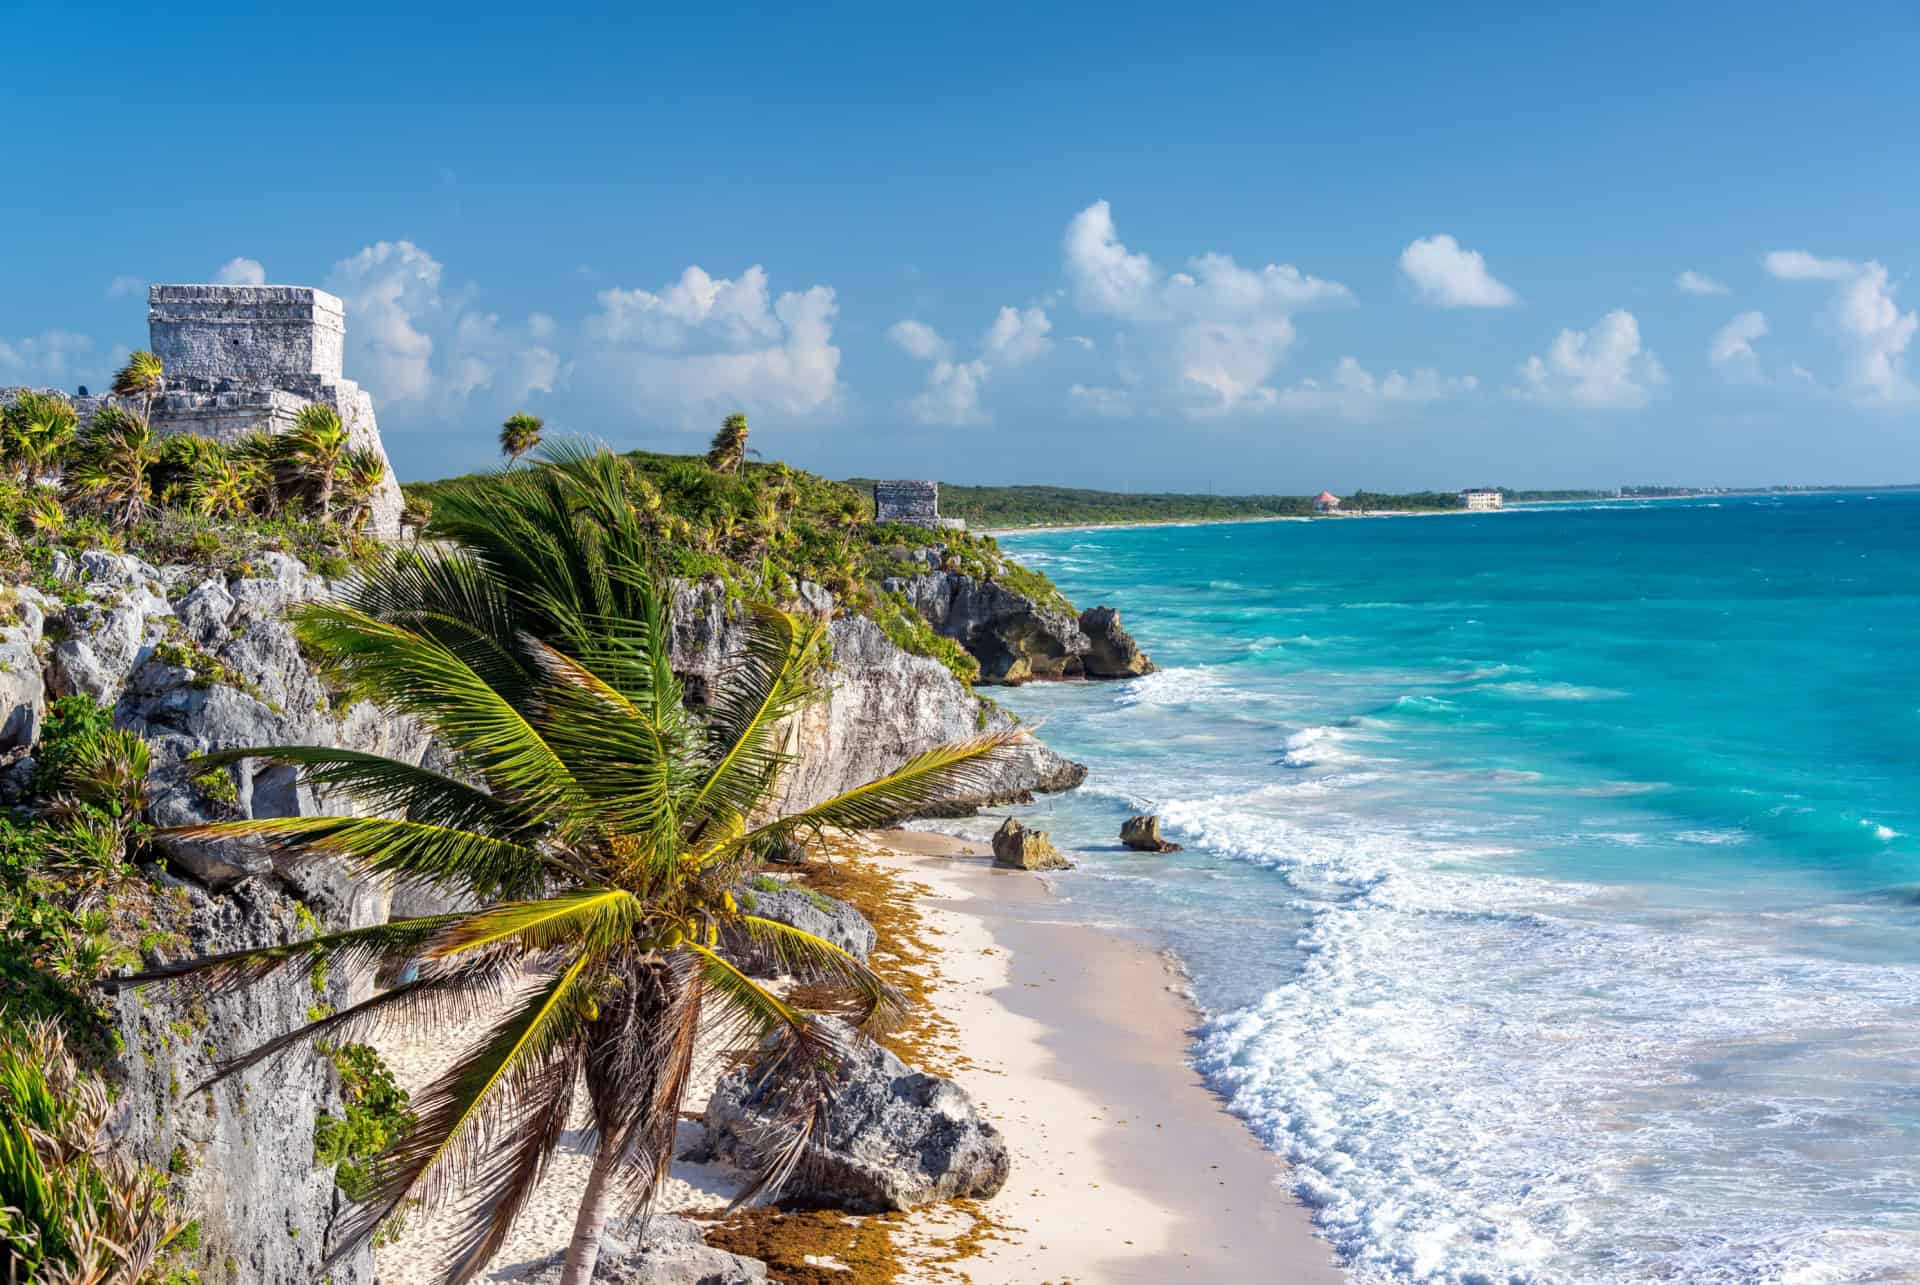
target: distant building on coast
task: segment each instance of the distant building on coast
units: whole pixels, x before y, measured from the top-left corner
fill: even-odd
[[[900,522],[919,526],[929,529],[965,531],[965,519],[941,517],[939,513],[939,485],[936,481],[914,480],[877,481],[873,488],[876,523]]]
[[[1316,511],[1323,514],[1333,514],[1339,512],[1341,498],[1324,489],[1314,500]]]
[[[1497,510],[1503,507],[1503,494],[1497,489],[1471,489],[1461,491],[1460,495],[1464,508],[1471,511]]]

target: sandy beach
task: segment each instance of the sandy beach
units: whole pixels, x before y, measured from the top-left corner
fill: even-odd
[[[1285,1166],[1257,1144],[1182,1061],[1186,1032],[1196,1018],[1176,971],[1150,947],[1110,932],[1060,921],[1053,894],[1039,875],[993,868],[975,845],[938,834],[892,832],[843,839],[864,863],[910,882],[920,938],[929,945],[927,1000],[952,1023],[945,1036],[954,1075],[1007,1137],[1014,1163],[1006,1188],[977,1208],[991,1229],[971,1239],[969,1255],[956,1259],[953,1244],[970,1220],[938,1206],[916,1211],[893,1228],[901,1281],[1013,1285],[1246,1280],[1331,1285],[1344,1279],[1285,1184]],[[560,1156],[483,1280],[513,1282],[564,1246],[587,1166],[585,1154],[571,1149]],[[402,1239],[376,1252],[379,1285],[430,1285],[438,1245],[457,1223],[456,1213],[413,1219]],[[738,1187],[741,1174],[680,1161],[662,1201],[663,1210],[710,1212]],[[402,1084],[417,1089],[441,1070],[467,1033],[445,1033],[404,1047],[379,1043]],[[688,1110],[699,1111],[713,1082],[710,1070],[689,1095]],[[683,1124],[683,1150],[698,1138],[699,1126]]]

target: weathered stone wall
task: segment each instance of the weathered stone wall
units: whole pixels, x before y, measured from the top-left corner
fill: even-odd
[[[877,522],[904,522],[931,528],[940,526],[938,502],[939,487],[937,482],[913,480],[877,481],[873,487]]]
[[[335,382],[343,378],[344,307],[340,298],[312,288],[281,286],[153,285],[149,294],[150,348],[161,359],[171,381],[229,381],[245,385],[283,386],[284,379],[318,378]]]

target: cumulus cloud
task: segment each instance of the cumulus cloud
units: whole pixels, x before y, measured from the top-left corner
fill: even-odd
[[[1184,271],[1164,271],[1147,254],[1134,252],[1120,240],[1109,203],[1101,199],[1071,218],[1063,242],[1065,269],[1078,307],[1087,314],[1109,318],[1143,335],[1143,349],[1158,366],[1159,395],[1177,409],[1192,415],[1216,415],[1256,408],[1272,399],[1269,381],[1297,337],[1292,317],[1304,308],[1352,301],[1351,291],[1339,283],[1314,277],[1287,263],[1247,269],[1225,254],[1208,253],[1189,258]]]
[[[1444,376],[1432,368],[1418,368],[1409,376],[1395,370],[1380,378],[1367,371],[1355,357],[1343,357],[1328,380],[1307,379],[1276,391],[1271,403],[1282,413],[1309,414],[1332,414],[1355,421],[1375,418],[1391,409],[1440,401],[1474,392],[1479,386],[1474,376]]]
[[[259,260],[243,257],[236,257],[221,267],[213,278],[217,284],[258,286],[266,284],[266,270]]]
[[[1903,406],[1920,403],[1920,388],[1908,371],[1906,352],[1920,324],[1920,312],[1899,310],[1887,268],[1878,262],[1822,259],[1800,249],[1770,252],[1764,259],[1767,272],[1782,280],[1833,283],[1834,289],[1826,318],[1846,351],[1845,387],[1854,400],[1866,405]]]
[[[1687,294],[1703,296],[1721,296],[1729,293],[1729,288],[1719,281],[1706,275],[1690,269],[1681,272],[1676,279],[1676,288]]]
[[[93,341],[87,336],[60,330],[50,330],[38,335],[13,341],[0,340],[0,384],[43,384],[63,386],[77,376],[103,370],[92,357]]]
[[[989,422],[992,416],[981,406],[982,389],[996,370],[1020,366],[1044,356],[1051,348],[1051,321],[1044,309],[1036,306],[1021,309],[1003,305],[981,339],[979,356],[967,361],[955,361],[954,346],[929,325],[910,319],[895,323],[888,331],[889,338],[912,358],[931,363],[923,391],[907,401],[906,410],[919,423],[934,425],[963,425]]]
[[[1423,302],[1446,308],[1495,308],[1511,306],[1518,302],[1517,294],[1488,271],[1483,255],[1462,246],[1450,235],[1443,233],[1413,241],[1404,249],[1400,258],[1400,269],[1415,285]]]
[[[930,326],[916,320],[907,319],[896,323],[888,331],[889,338],[900,348],[914,358],[922,360],[939,360],[950,356],[950,345]]]
[[[1665,382],[1664,370],[1651,352],[1643,350],[1637,319],[1630,312],[1615,309],[1586,331],[1562,330],[1544,356],[1530,356],[1520,369],[1521,383],[1513,391],[1516,395],[1539,402],[1591,409],[1636,409],[1646,404],[1650,388]]]
[[[1763,314],[1757,310],[1739,313],[1716,333],[1709,348],[1709,360],[1712,365],[1731,377],[1746,379],[1758,377],[1758,357],[1752,342],[1768,334],[1768,325]]]
[[[1021,365],[1045,355],[1051,348],[1052,323],[1044,310],[1038,307],[1019,309],[1003,305],[990,326],[984,342],[985,353],[997,362],[1010,366]]]
[[[754,264],[735,278],[716,278],[697,266],[689,266],[677,280],[657,289],[608,289],[598,294],[599,310],[585,322],[586,355],[596,377],[623,391],[642,412],[660,415],[681,428],[705,429],[716,415],[738,411],[804,418],[826,411],[838,402],[840,350],[831,341],[838,306],[833,288],[822,285],[773,297],[765,268]]]
[[[492,411],[516,405],[532,392],[551,392],[564,372],[562,360],[551,344],[556,327],[551,318],[535,312],[522,324],[503,323],[499,315],[472,308],[473,289],[445,290],[443,265],[426,250],[408,241],[381,241],[335,264],[326,287],[343,298],[347,316],[347,372],[385,405],[409,405],[446,418],[460,413],[481,397]]]

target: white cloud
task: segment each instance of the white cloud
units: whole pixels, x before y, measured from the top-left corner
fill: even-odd
[[[1331,413],[1354,421],[1370,419],[1392,409],[1440,401],[1472,393],[1479,387],[1474,376],[1443,376],[1432,368],[1418,368],[1409,376],[1395,370],[1380,378],[1369,373],[1354,356],[1343,357],[1328,381],[1308,379],[1276,391],[1272,404],[1283,413],[1302,414]]]
[[[979,360],[961,363],[943,359],[936,362],[929,374],[926,389],[908,402],[909,413],[920,423],[939,425],[959,425],[985,423],[988,418],[980,406],[981,387],[991,373],[988,364]]]
[[[343,298],[347,315],[347,375],[367,386],[380,404],[413,404],[441,417],[454,418],[478,398],[491,410],[518,407],[531,392],[552,392],[567,368],[551,344],[557,328],[552,318],[535,312],[521,325],[503,323],[499,315],[471,308],[472,287],[450,294],[443,289],[444,268],[430,253],[409,241],[374,243],[335,265],[326,287]]]
[[[755,264],[733,279],[715,278],[697,266],[688,267],[677,280],[655,291],[611,289],[598,293],[600,309],[585,322],[586,358],[598,379],[618,388],[644,413],[662,415],[681,428],[704,429],[715,416],[737,411],[805,418],[831,409],[839,399],[839,350],[831,341],[837,305],[834,289],[821,285],[772,297],[765,268]]]
[[[1400,268],[1417,288],[1422,301],[1443,308],[1494,308],[1511,306],[1519,302],[1516,292],[1490,274],[1481,253],[1463,248],[1452,236],[1443,233],[1409,243],[1400,256]]]
[[[1676,279],[1676,287],[1683,293],[1702,296],[1722,296],[1730,293],[1728,287],[1718,280],[1690,269],[1681,272]]]
[[[1133,412],[1133,395],[1127,390],[1103,386],[1092,386],[1076,383],[1069,388],[1069,397],[1075,408],[1086,413],[1106,417],[1123,417]]]
[[[112,278],[106,290],[106,298],[116,299],[144,292],[148,286],[144,278],[129,274],[119,274]]]
[[[1038,307],[1019,309],[1004,305],[989,328],[984,343],[985,353],[999,363],[1009,366],[1022,365],[1046,354],[1052,347],[1050,335],[1052,324],[1046,312]]]
[[[1544,357],[1533,355],[1520,367],[1521,384],[1511,391],[1529,400],[1592,409],[1636,409],[1646,404],[1651,387],[1665,382],[1664,370],[1650,351],[1643,351],[1637,319],[1630,312],[1615,309],[1586,331],[1561,330]]]
[[[1768,323],[1760,311],[1747,311],[1736,315],[1715,334],[1709,349],[1709,362],[1731,377],[1750,379],[1758,376],[1758,357],[1752,342],[1768,334]]]
[[[900,348],[914,358],[922,360],[941,360],[950,356],[951,346],[930,326],[916,320],[907,319],[896,323],[888,331],[889,338]]]
[[[76,376],[104,369],[91,357],[92,341],[88,336],[59,330],[50,330],[38,335],[11,342],[0,340],[0,384],[43,384],[64,386]]]
[[[1288,264],[1269,264],[1257,270],[1242,267],[1229,256],[1212,252],[1190,258],[1184,271],[1165,272],[1145,254],[1132,252],[1119,240],[1110,205],[1102,199],[1073,216],[1063,241],[1066,271],[1078,306],[1087,314],[1111,318],[1147,339],[1142,348],[1155,367],[1159,396],[1172,407],[1198,417],[1256,409],[1272,395],[1268,382],[1297,337],[1291,316],[1307,307],[1352,301],[1346,286],[1311,276]]]
[[[1765,257],[1766,268],[1774,277],[1791,281],[1822,281],[1836,284],[1827,319],[1846,351],[1846,388],[1855,401],[1868,405],[1905,406],[1920,403],[1920,387],[1907,370],[1906,352],[1920,324],[1920,312],[1899,310],[1887,268],[1878,262],[1822,259],[1801,250],[1773,251]]]
[[[1066,341],[1086,351],[1091,351],[1096,348],[1096,344],[1092,337],[1081,335],[1068,336]]]
[[[908,414],[919,423],[934,425],[964,425],[990,422],[992,416],[981,405],[982,389],[996,370],[1021,366],[1046,354],[1052,348],[1052,322],[1043,308],[1033,306],[1023,309],[1003,305],[982,338],[979,356],[970,361],[955,361],[953,346],[930,326],[916,320],[901,320],[888,329],[889,338],[911,357],[931,363],[924,390],[906,403]]]
[[[1784,280],[1845,280],[1855,276],[1862,265],[1843,260],[1821,259],[1803,250],[1772,251],[1766,255],[1764,261],[1766,269],[1771,275]]]
[[[217,284],[258,286],[266,284],[266,270],[261,262],[252,258],[236,257],[221,267],[213,279]]]

